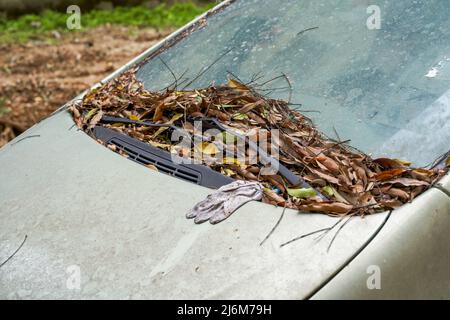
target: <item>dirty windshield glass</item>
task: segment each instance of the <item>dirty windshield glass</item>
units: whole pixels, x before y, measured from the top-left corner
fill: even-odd
[[[289,99],[289,85],[284,77],[269,81],[284,73],[288,77],[292,91],[292,107],[305,112],[328,136],[342,140],[351,139],[352,145],[376,157],[385,155],[410,160],[417,166],[425,166],[449,149],[450,131],[450,2],[446,0],[386,1],[366,0],[329,1],[295,0],[291,1],[259,0],[240,0],[208,19],[206,26],[192,34],[161,54],[161,59],[152,59],[140,69],[138,76],[149,90],[159,90],[173,83],[173,76],[163,62],[169,66],[175,74],[191,81],[202,71],[207,71],[190,84],[189,88],[203,87],[213,83],[222,84],[233,74],[244,82],[262,76],[258,83],[267,82],[262,92],[276,98]]]

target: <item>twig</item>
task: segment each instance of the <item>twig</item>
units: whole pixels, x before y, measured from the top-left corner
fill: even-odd
[[[274,81],[276,80],[285,77],[282,75],[275,77],[266,81],[261,84],[257,84],[256,86],[258,87],[262,87],[269,83]]]
[[[228,70],[226,72],[237,80],[241,83],[244,84],[244,81],[243,81],[237,76],[232,72]]]
[[[353,216],[354,215],[350,215],[348,219],[340,226],[334,235],[327,248],[327,253],[328,253],[334,241],[339,233],[343,228],[350,220]]]
[[[186,107],[181,104],[180,102],[176,101],[175,101],[177,105],[181,107],[183,109],[184,115],[184,121],[186,124],[187,120],[187,111]]]
[[[307,234],[304,234],[300,236],[290,240],[280,245],[280,248],[285,246],[298,240],[308,237],[317,233],[322,232],[328,230],[328,228],[324,228],[324,229],[317,230]]]
[[[262,246],[274,232],[281,222],[284,216],[286,208],[287,202],[285,202],[285,206],[284,207],[281,215],[277,222],[271,230],[260,244],[260,246]]]
[[[188,78],[187,76],[186,78],[177,84],[180,86],[191,79],[189,77]],[[180,80],[185,76],[189,69],[186,69],[185,72],[184,71],[182,75],[181,75],[179,80]],[[174,83],[170,84],[173,85],[173,84]]]
[[[40,137],[40,135],[31,135],[20,139],[19,140],[12,143],[11,142],[11,146],[16,144],[22,141],[27,139],[32,138]]]
[[[303,113],[317,113],[321,114],[321,111],[317,110],[300,110],[302,114]]]
[[[250,81],[251,82],[245,83],[246,86],[250,86],[253,82],[254,83],[259,80],[263,78],[265,76],[260,74],[262,74],[262,71],[259,71],[259,72],[253,75]]]
[[[269,92],[280,90],[285,90],[290,88],[288,87],[280,87],[276,88],[272,88],[262,89],[258,89],[258,91]]]
[[[207,67],[202,71],[193,79],[185,85],[182,89],[183,90],[184,90],[198,79],[204,74],[213,66],[219,61],[227,54],[233,50],[235,48],[233,47],[231,48],[225,52],[214,61]]]
[[[290,89],[289,94],[288,101],[288,105],[291,102],[293,89],[292,86],[292,85],[289,79],[285,73],[282,73],[282,74],[286,80],[288,84]]]
[[[325,232],[314,239],[315,242],[319,242],[320,241],[340,223],[342,222],[345,217],[346,216],[344,216],[340,218],[338,222],[327,230],[325,230]]]
[[[321,111],[317,110],[305,110],[298,108],[297,110],[302,113],[317,113],[321,114]],[[292,106],[296,106],[301,107],[304,105],[300,103],[287,103],[287,105]],[[309,117],[308,120],[310,120]]]
[[[338,140],[338,142],[341,142],[342,141],[339,134],[338,133],[334,125],[333,128],[333,129],[336,136]]]
[[[301,31],[297,33],[297,36],[301,35],[309,31],[316,30],[314,29],[319,29],[319,27],[310,27],[312,28],[308,28]]]
[[[11,256],[8,257],[5,261],[0,264],[0,268],[7,263],[10,259],[14,257],[15,254],[17,254],[17,252],[21,249],[25,242],[27,238],[27,235],[25,235],[24,239],[21,244],[14,252]]]
[[[434,169],[439,165],[445,161],[450,155],[450,150],[440,156],[430,164],[425,167],[430,167],[430,169]]]
[[[289,244],[299,240],[310,236],[321,232],[327,232],[331,230],[339,224],[342,220],[342,217],[340,220],[330,227],[325,228],[321,229],[305,234],[302,235],[286,242],[280,245],[280,248],[285,246]]]
[[[321,154],[325,154],[325,152],[329,151],[329,150],[341,145],[344,144],[351,142],[351,140],[350,139],[346,140],[337,142],[330,146],[325,147],[325,148],[318,153],[314,155],[314,158],[319,156]]]
[[[165,61],[160,57],[158,57],[159,59],[163,64],[169,71],[172,75],[174,79],[174,82],[167,87],[166,89],[169,89],[174,83],[175,85],[174,89],[175,88],[176,90],[177,86],[178,79],[175,74]]]

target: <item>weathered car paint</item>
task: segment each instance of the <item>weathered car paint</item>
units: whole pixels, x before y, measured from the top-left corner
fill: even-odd
[[[341,231],[327,254],[327,248],[335,232],[331,232],[318,243],[311,237],[280,248],[281,244],[299,235],[333,225],[338,219],[318,214],[310,214],[287,211],[283,220],[275,232],[263,246],[259,245],[280,217],[282,209],[257,202],[250,203],[240,209],[229,219],[218,225],[196,225],[185,217],[186,212],[197,202],[206,196],[210,190],[148,169],[132,162],[102,146],[74,126],[69,113],[60,112],[35,126],[0,151],[0,262],[8,258],[28,235],[23,247],[0,269],[0,298],[278,298],[305,299],[344,265],[371,239],[386,219],[387,213],[352,219]],[[76,284],[77,269],[80,276],[80,290]]]

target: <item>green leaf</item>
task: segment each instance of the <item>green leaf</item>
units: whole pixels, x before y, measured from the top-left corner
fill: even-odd
[[[130,115],[129,118],[130,120],[139,121],[140,119],[138,116],[134,115]]]
[[[84,118],[84,120],[85,122],[89,120],[97,111],[98,109],[96,108],[91,109],[89,112],[88,112]]]
[[[330,196],[330,197],[334,195],[334,189],[330,186],[326,186],[322,188],[322,190],[326,195]]]
[[[237,113],[233,115],[233,119],[236,120],[243,120],[248,119],[248,116],[245,114],[239,113]]]
[[[178,113],[174,115],[173,116],[169,121],[168,121],[164,124],[172,124],[183,116],[183,114],[179,113]],[[163,132],[169,128],[167,127],[160,127],[155,133],[152,137],[153,139],[160,135]]]
[[[312,188],[303,188],[299,189],[287,189],[288,194],[293,197],[296,198],[309,198],[313,197],[317,195],[316,191]]]

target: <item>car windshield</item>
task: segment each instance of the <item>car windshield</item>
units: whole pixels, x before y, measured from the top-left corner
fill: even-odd
[[[189,88],[225,83],[232,75],[246,82],[263,75],[258,83],[269,82],[261,87],[262,92],[274,98],[288,99],[299,104],[291,106],[305,112],[323,132],[332,138],[351,139],[350,144],[375,157],[388,156],[412,161],[415,166],[426,166],[450,148],[450,2],[446,0],[387,1],[373,0],[336,0],[332,1],[302,0],[283,1],[269,0],[239,0],[208,19],[204,27],[188,36],[160,54],[161,59],[150,59],[138,72],[138,77],[149,90],[159,90],[173,83],[174,79],[167,66],[177,75],[194,80],[201,70],[206,72],[189,84]]]

